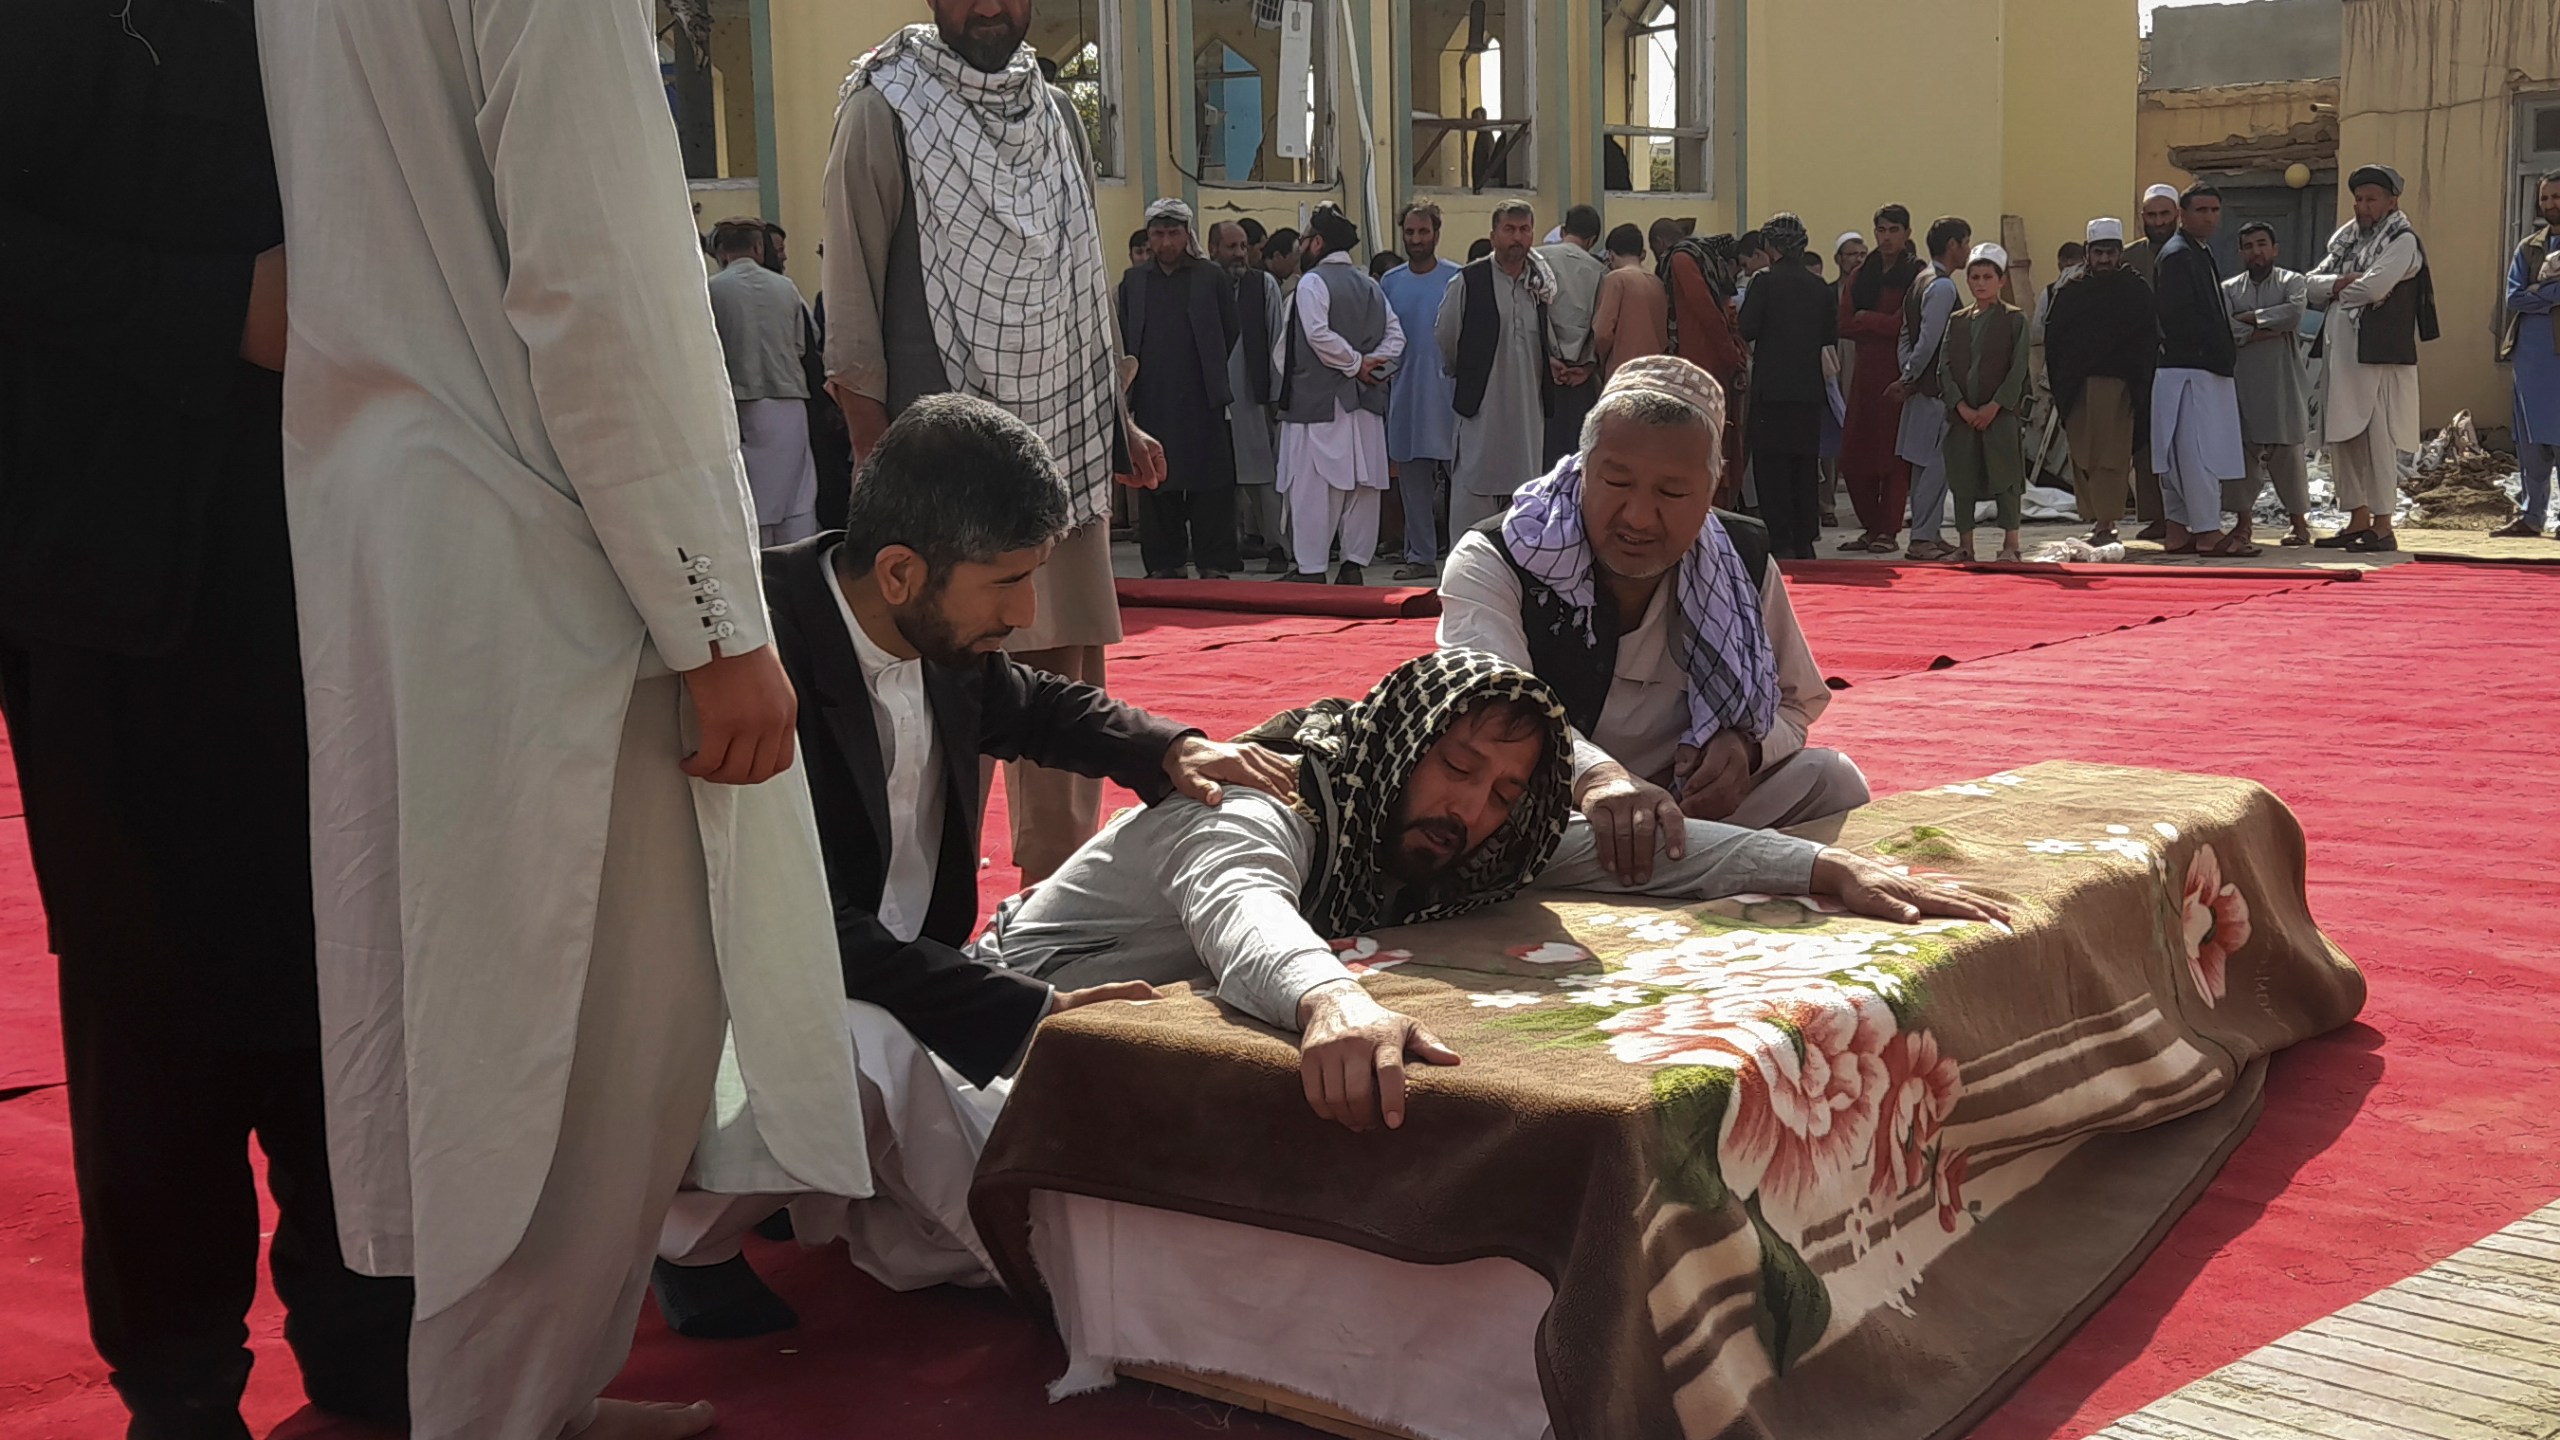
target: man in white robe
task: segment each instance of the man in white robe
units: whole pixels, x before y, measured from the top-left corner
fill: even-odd
[[[1286,504],[1295,569],[1286,580],[1322,584],[1336,537],[1343,557],[1337,583],[1364,584],[1364,566],[1374,563],[1382,495],[1390,483],[1386,443],[1387,380],[1405,349],[1404,331],[1380,288],[1351,257],[1359,239],[1357,227],[1335,205],[1319,205],[1302,244],[1311,264],[1290,299],[1291,314],[1274,346],[1275,371],[1283,376],[1277,484]]]
[[[279,0],[261,7],[259,40],[293,265],[284,419],[286,472],[309,720],[320,998],[340,1226],[352,1267],[417,1279],[409,1364],[417,1440],[675,1437],[709,1425],[708,1409],[596,1401],[627,1353],[661,1217],[700,1138],[700,1182],[718,1189],[869,1189],[824,878],[792,740],[794,697],[768,642],[752,514],[648,15],[635,4],[515,0]]]
[[[2305,285],[2309,303],[2328,312],[2319,346],[2324,370],[2323,426],[2339,508],[2351,511],[2347,527],[2315,545],[2361,553],[2397,551],[2393,522],[2398,500],[2399,454],[2416,452],[2422,443],[2415,344],[2426,337],[2433,315],[2422,244],[2400,209],[2401,176],[2388,166],[2366,165],[2349,176],[2355,218],[2339,228]]]

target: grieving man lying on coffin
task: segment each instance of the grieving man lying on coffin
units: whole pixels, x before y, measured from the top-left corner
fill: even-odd
[[[1854,809],[1870,797],[1860,769],[1838,750],[1807,747],[1808,732],[1831,698],[1797,621],[1759,520],[1712,510],[1723,461],[1724,393],[1700,366],[1674,356],[1647,356],[1617,368],[1583,426],[1578,451],[1518,491],[1509,509],[1457,540],[1441,581],[1440,645],[1489,652],[1535,673],[1559,695],[1573,728],[1573,803],[1594,822],[1604,864],[1629,883],[1643,880],[1657,830],[1685,816],[1761,829],[1799,825]]]
[[[1223,1002],[1300,1038],[1305,1095],[1317,1113],[1354,1129],[1401,1125],[1405,1110],[1404,1057],[1451,1065],[1459,1058],[1416,1021],[1374,1002],[1328,942],[1381,927],[1456,917],[1528,889],[1613,891],[1695,902],[1741,892],[1832,896],[1854,913],[1907,922],[1932,915],[1989,921],[2006,917],[1993,901],[1911,879],[1856,855],[1772,831],[1690,819],[1663,835],[1662,854],[1642,884],[1623,883],[1599,862],[1591,824],[1571,812],[1564,708],[1546,682],[1488,653],[1448,648],[1400,665],[1358,703],[1330,700],[1273,718],[1246,738],[1300,757],[1295,800],[1236,790],[1216,809],[1177,799],[1118,817],[1036,890],[1004,903],[976,953],[1067,988],[1135,979],[1161,985],[1208,979]]]

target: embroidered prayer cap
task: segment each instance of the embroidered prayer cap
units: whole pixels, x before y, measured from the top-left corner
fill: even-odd
[[[1967,260],[1967,269],[1976,264],[1987,263],[1993,264],[2006,274],[2009,263],[2009,258],[2004,248],[1996,243],[1984,242],[1974,246]]]
[[[1152,226],[1160,222],[1170,222],[1189,227],[1195,223],[1195,213],[1190,205],[1176,197],[1165,197],[1154,200],[1147,208],[1144,218],[1147,225]]]
[[[2086,228],[2085,243],[2093,245],[2103,243],[2122,244],[2124,236],[2124,225],[2120,219],[2113,217],[2100,217],[2089,221]]]
[[[2367,184],[2383,187],[2391,196],[2398,197],[2403,193],[2404,181],[2399,171],[2386,165],[2368,164],[2357,168],[2349,177],[2348,187],[2350,192]]]
[[[1569,820],[1569,735],[1563,706],[1546,682],[1500,658],[1470,649],[1445,649],[1420,656],[1393,669],[1359,702],[1325,699],[1302,711],[1286,712],[1239,737],[1301,756],[1300,793],[1292,807],[1316,828],[1315,869],[1300,896],[1300,913],[1327,939],[1347,938],[1380,925],[1447,918],[1507,899],[1530,883],[1552,858]],[[1454,875],[1390,911],[1390,880],[1381,868],[1405,786],[1434,745],[1463,715],[1482,706],[1524,701],[1542,719],[1544,753],[1528,785],[1495,835],[1462,858]]]
[[[1721,435],[1725,409],[1725,395],[1721,385],[1713,376],[1693,362],[1673,355],[1650,355],[1627,361],[1612,373],[1602,389],[1602,398],[1623,391],[1642,390],[1668,396],[1697,410],[1707,427]]]
[[[2177,202],[2181,197],[2178,188],[2165,184],[2154,184],[2144,192],[2143,199],[2145,204],[2155,199],[2166,199]]]
[[[1809,234],[1801,218],[1791,212],[1781,212],[1764,221],[1761,231],[1764,240],[1778,251],[1781,257],[1791,257],[1803,251],[1809,243]]]

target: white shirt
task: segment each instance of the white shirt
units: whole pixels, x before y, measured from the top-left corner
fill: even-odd
[[[1620,638],[1611,686],[1595,734],[1576,738],[1574,772],[1577,776],[1599,760],[1614,758],[1637,777],[1666,785],[1688,719],[1687,679],[1669,645],[1667,600],[1671,585],[1657,586],[1637,627]],[[1471,531],[1456,542],[1445,565],[1440,589],[1443,611],[1436,636],[1440,647],[1479,649],[1527,668],[1530,663],[1518,577],[1491,538]],[[1772,564],[1761,586],[1763,615],[1776,663],[1780,699],[1772,727],[1761,743],[1761,770],[1771,768],[1805,748],[1809,729],[1828,704],[1831,695],[1801,630],[1777,567]]]
[[[836,555],[828,555],[830,586],[855,649],[869,691],[887,787],[890,846],[886,878],[875,918],[900,941],[914,942],[926,920],[934,893],[945,810],[945,788],[939,781],[938,738],[925,688],[921,659],[897,659],[871,639],[851,609],[840,584],[834,582]]]

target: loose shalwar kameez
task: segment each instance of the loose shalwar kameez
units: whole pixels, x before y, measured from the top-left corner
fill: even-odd
[[[1287,510],[1293,558],[1299,575],[1322,575],[1337,535],[1344,563],[1363,567],[1374,562],[1382,494],[1391,484],[1387,455],[1387,416],[1354,403],[1347,392],[1327,422],[1280,424],[1278,489]],[[1320,364],[1345,376],[1355,375],[1366,359],[1400,360],[1407,339],[1393,309],[1380,298],[1386,335],[1366,357],[1331,325],[1332,289],[1325,283],[1302,283],[1292,293],[1296,325]],[[1275,373],[1285,374],[1294,360],[1286,325],[1275,340]],[[1348,252],[1334,252],[1318,263],[1358,272]]]
[[[2399,454],[2416,452],[2421,446],[2418,366],[2365,364],[2358,356],[2358,333],[2366,314],[2418,271],[2424,260],[2417,235],[2405,230],[2375,248],[2353,284],[2342,284],[2342,274],[2316,272],[2306,278],[2308,301],[2329,311],[2321,344],[2323,369],[2323,435],[2329,449],[2338,509],[2367,508],[2387,523],[2398,507]],[[2330,241],[2333,250],[2350,241],[2359,227],[2352,220]]]
[[[1530,268],[1514,278],[1497,263],[1490,268],[1500,323],[1493,364],[1477,414],[1457,418],[1456,460],[1452,464],[1449,527],[1451,538],[1507,508],[1514,490],[1539,474],[1545,424],[1543,389],[1547,351],[1540,331],[1539,306],[1529,284]],[[1466,303],[1466,285],[1453,282],[1441,302],[1434,331],[1445,372],[1455,376]]]
[[[1943,449],[1949,423],[1949,410],[1943,400],[1913,387],[1902,402],[1894,453],[1911,467],[1910,530],[1913,545],[1940,541],[1946,506],[1947,484]],[[1919,282],[1926,287],[1920,303],[1918,328],[1903,334],[1895,352],[1904,385],[1913,386],[1938,366],[1940,349],[1951,317],[1963,302],[1959,281],[1933,263]]]
[[[358,6],[273,0],[258,26],[294,272],[284,447],[309,716],[320,995],[339,1224],[354,1268],[416,1275],[412,1433],[421,1440],[555,1440],[621,1365],[661,1214],[700,1131],[706,1183],[723,1188],[868,1191],[828,901],[805,787],[795,769],[755,788],[689,782],[676,767],[693,740],[678,672],[767,644],[752,513],[647,14],[632,4],[556,5],[534,0],[401,0]]]
[[[2237,348],[2234,374],[2247,474],[2224,487],[2223,508],[2244,517],[2253,513],[2260,491],[2271,480],[2288,516],[2305,516],[2310,509],[2305,449],[2308,438],[2308,395],[2299,324],[2306,307],[2304,276],[2273,265],[2263,278],[2245,269],[2226,280],[2223,287]],[[2253,314],[2255,323],[2244,323],[2237,317]]]

